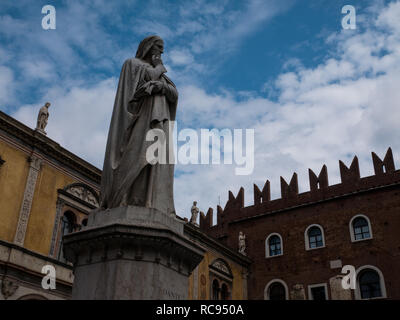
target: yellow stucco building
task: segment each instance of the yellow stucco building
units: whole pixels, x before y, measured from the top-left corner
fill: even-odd
[[[67,150],[38,130],[33,130],[0,111],[0,284],[1,288],[0,299],[70,299],[73,280],[73,265],[64,259],[62,249],[62,235],[80,230],[87,222],[87,215],[98,206],[101,171]],[[185,234],[207,250],[202,261],[189,278],[189,299],[247,299],[247,276],[250,259],[230,249],[201,232],[198,227],[182,219],[185,224]],[[44,275],[42,268],[49,264],[55,268],[57,281],[55,290],[41,288]]]
[[[247,299],[247,284],[248,270],[250,263],[250,259],[226,247],[219,242],[203,233],[195,226],[188,223],[185,227],[186,234],[194,241],[205,248],[206,252],[201,262],[192,273],[189,279],[189,299],[202,300],[240,300]]]

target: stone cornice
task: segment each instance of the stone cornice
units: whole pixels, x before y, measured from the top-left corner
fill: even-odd
[[[14,137],[33,150],[36,150],[52,158],[89,179],[95,183],[100,185],[101,174],[101,170],[75,155],[62,147],[56,142],[44,135],[30,128],[1,111],[0,112],[0,129],[5,132]]]
[[[135,260],[162,264],[163,265],[185,275],[189,275],[202,259],[205,251],[203,247],[198,244],[168,228],[151,227],[129,224],[124,224],[116,223],[97,227],[88,227],[80,231],[65,235],[63,239],[64,247],[64,252],[66,259],[74,264],[74,268],[84,265],[114,260]]]
[[[12,243],[2,240],[0,240],[0,246],[8,247],[8,248],[17,250],[28,255],[41,259],[55,265],[71,270],[74,269],[69,265],[60,261],[38,253]]]

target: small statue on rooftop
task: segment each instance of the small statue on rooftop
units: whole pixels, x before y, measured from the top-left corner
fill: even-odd
[[[197,206],[197,201],[195,201],[194,200],[193,205],[191,209],[191,216],[190,223],[197,225],[197,219],[199,211],[199,208]]]
[[[246,245],[245,241],[246,237],[241,230],[239,233],[239,239],[238,237],[239,243],[239,250],[238,250],[240,254],[246,255],[245,249],[246,251]]]
[[[44,130],[47,125],[49,116],[49,113],[48,108],[49,108],[51,104],[48,102],[46,102],[44,106],[39,110],[39,112],[37,120],[37,125],[36,130],[43,134],[47,134],[46,133]]]

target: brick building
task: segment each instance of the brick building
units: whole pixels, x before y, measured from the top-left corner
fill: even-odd
[[[400,299],[400,279],[397,273],[400,267],[400,170],[395,169],[392,152],[389,148],[383,161],[373,152],[372,157],[375,175],[361,178],[357,156],[352,162],[350,168],[340,161],[341,184],[329,185],[326,165],[317,176],[313,171],[309,169],[310,192],[299,193],[296,172],[293,176],[289,184],[281,177],[281,199],[270,200],[270,182],[266,182],[262,191],[254,184],[254,205],[244,207],[244,191],[242,187],[236,197],[230,191],[228,201],[224,209],[217,207],[217,224],[213,226],[213,209],[209,209],[206,215],[200,216],[200,227],[202,231],[234,249],[238,250],[238,235],[241,230],[246,236],[246,254],[252,261],[249,272],[248,291],[248,299],[360,299],[379,298]],[[341,284],[341,268],[346,265],[354,266],[356,288],[352,290],[344,290]]]

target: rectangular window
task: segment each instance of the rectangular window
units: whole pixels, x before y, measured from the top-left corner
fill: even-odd
[[[309,287],[309,299],[312,300],[318,300],[320,301],[327,300],[327,289],[326,285],[317,285]]]

